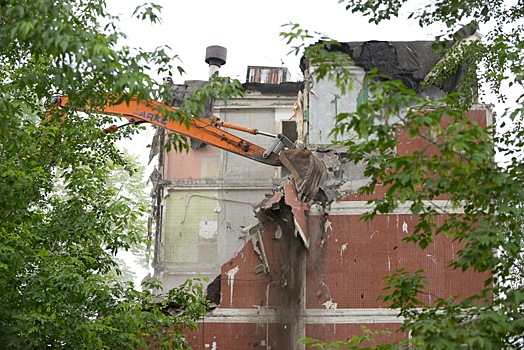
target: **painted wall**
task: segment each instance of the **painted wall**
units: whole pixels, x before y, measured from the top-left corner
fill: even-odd
[[[178,153],[173,151],[168,153],[165,159],[165,168],[164,179],[196,179],[217,178],[220,174],[220,150],[215,147],[207,146],[197,151],[191,150]]]
[[[256,184],[267,187],[271,185],[271,178],[275,176],[275,168],[246,158],[236,154],[228,152],[221,152],[220,172],[226,184]],[[273,134],[278,134],[278,126],[275,117],[275,108],[264,108],[234,108],[220,109],[219,117],[222,121],[255,129]],[[253,135],[233,130],[227,130],[232,133],[241,137],[264,148],[269,147],[274,138],[261,135]]]
[[[178,153],[174,151],[168,152],[163,159],[165,164],[160,183],[164,190],[162,202],[163,209],[160,251],[160,261],[155,268],[155,274],[163,283],[165,290],[171,289],[191,277],[206,277],[211,281],[221,273],[221,266],[239,252],[250,238],[244,229],[257,223],[253,210],[253,205],[261,201],[273,189],[273,180],[280,174],[278,169],[208,145],[204,147]],[[214,114],[223,121],[275,134],[279,133],[281,119],[289,119],[293,114],[293,106],[297,93],[278,94],[279,84],[272,87],[277,93],[269,92],[248,91],[244,99],[231,99],[226,106],[222,102],[216,101]],[[262,147],[268,147],[274,138],[227,130]]]
[[[165,200],[165,206],[166,210],[164,224],[164,230],[171,234],[165,235],[164,246],[164,262],[169,263],[181,264],[188,263],[194,263],[200,265],[207,265],[211,262],[205,262],[216,255],[217,251],[217,238],[218,220],[219,216],[217,210],[220,205],[218,201],[217,192],[213,190],[182,190],[178,191],[170,191],[168,196]]]
[[[312,82],[309,97],[309,143],[316,145],[322,144],[323,145],[329,144],[336,139],[328,133],[334,128],[337,114],[355,112],[359,103],[359,99],[367,99],[367,89],[363,86],[363,82],[365,75],[364,69],[352,66],[347,68],[354,74],[354,79],[352,89],[343,94],[336,86],[334,82],[326,78],[319,81]]]

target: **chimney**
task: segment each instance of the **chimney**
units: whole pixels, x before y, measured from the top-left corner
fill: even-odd
[[[218,72],[219,68],[226,63],[227,51],[225,47],[216,45],[212,46],[207,46],[206,51],[205,62],[209,64],[209,80],[212,81],[214,74]],[[205,106],[203,118],[210,118],[214,111],[214,101],[208,97],[205,102]],[[197,150],[205,147],[206,143],[195,139],[191,139],[191,148]]]
[[[218,71],[220,67],[226,63],[227,51],[225,47],[214,45],[215,46],[210,46],[206,48],[206,55],[205,62],[209,64],[209,79]]]

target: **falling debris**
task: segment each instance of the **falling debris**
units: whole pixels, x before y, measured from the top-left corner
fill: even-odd
[[[264,245],[261,234],[261,229],[262,231],[263,227],[260,223],[251,228],[249,231],[253,248],[260,258],[262,262],[262,264],[255,266],[255,273],[260,273],[262,272],[266,274],[270,272],[268,261],[265,251]]]
[[[261,209],[270,209],[274,207],[278,207],[279,204],[281,200],[284,196],[284,193],[279,191],[268,200],[264,202],[264,203],[261,207]]]
[[[284,193],[285,203],[290,206],[293,214],[293,220],[295,228],[295,236],[299,236],[303,241],[306,248],[309,249],[310,242],[309,237],[309,232],[307,212],[309,211],[309,206],[305,203],[303,201],[299,200],[299,196],[291,182],[286,183],[283,189]]]
[[[325,166],[319,166],[318,163],[310,166],[306,165],[311,161],[323,163],[317,159],[316,161],[311,160],[303,162],[304,158],[295,152],[293,156],[288,157],[294,168],[300,170],[303,180],[300,184],[310,184],[312,187],[303,187],[297,184],[294,176],[288,178],[280,188],[276,189],[274,194],[255,207],[255,214],[262,226],[266,225],[269,222],[276,224],[274,239],[279,239],[285,232],[290,232],[301,239],[306,249],[309,249],[311,242],[311,226],[309,214],[312,207],[317,211],[324,212],[330,212],[326,209],[331,203],[325,200],[325,197],[320,197],[316,195],[323,190],[321,186],[317,187],[319,183],[325,181],[325,177],[327,173]],[[331,224],[328,219],[328,215],[323,215],[318,230],[322,231],[322,236],[331,228]],[[304,196],[311,199],[307,202],[304,201]],[[313,170],[313,172],[303,171],[305,169]],[[261,254],[257,251],[262,260],[264,260]],[[300,189],[306,191],[299,193]],[[305,158],[315,158],[317,157],[306,157]],[[312,191],[313,187],[318,188]]]
[[[305,201],[314,200],[316,195],[324,184],[327,178],[327,170],[325,164],[309,150],[303,149],[289,149],[281,151],[279,158],[283,165],[291,172],[295,187],[298,193],[298,199]]]

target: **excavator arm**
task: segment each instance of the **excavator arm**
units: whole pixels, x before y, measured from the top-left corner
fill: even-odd
[[[286,148],[294,148],[293,143],[283,135],[274,135],[238,125],[222,122],[215,117],[203,119],[191,117],[189,129],[184,123],[171,120],[161,114],[161,111],[176,112],[174,108],[158,101],[139,101],[134,97],[128,102],[124,101],[119,103],[106,105],[99,113],[124,117],[131,123],[140,123],[145,122],[153,124],[178,134],[190,137],[225,150],[265,164],[276,166],[282,166],[279,156],[280,151]],[[266,149],[228,132],[220,128],[221,127],[237,130],[255,135],[259,134],[274,138],[272,145]],[[53,100],[59,107],[68,108],[68,97],[58,96]]]
[[[274,166],[283,166],[290,171],[299,197],[304,201],[313,199],[327,178],[327,172],[325,164],[321,161],[309,150],[295,148],[294,144],[284,135],[275,135],[242,126],[222,122],[215,117],[207,118],[200,118],[190,117],[189,122],[189,128],[183,123],[171,120],[166,116],[162,115],[162,111],[177,112],[174,108],[158,101],[146,101],[133,98],[128,102],[124,101],[117,103],[109,104],[99,111],[102,114],[114,115],[126,118],[131,123],[140,123],[147,122],[181,135],[187,136],[222,149],[248,158],[258,162]],[[256,135],[258,134],[274,138],[273,144],[266,149],[228,132],[220,128],[228,128]],[[57,106],[67,111],[68,105],[68,97],[60,96],[55,96],[53,100]]]

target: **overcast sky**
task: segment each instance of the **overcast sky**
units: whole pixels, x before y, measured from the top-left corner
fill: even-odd
[[[227,62],[221,69],[221,75],[233,77],[244,83],[248,65],[273,66],[281,66],[282,62],[291,71],[293,80],[300,80],[302,76],[298,67],[299,58],[293,55],[288,55],[290,48],[278,34],[285,29],[281,26],[290,22],[300,24],[302,28],[319,32],[340,41],[387,40],[425,40],[434,38],[435,31],[420,29],[414,21],[405,19],[376,26],[368,23],[362,16],[352,14],[345,10],[344,4],[338,4],[337,0],[270,0],[262,1],[228,0],[219,1],[203,0],[178,1],[174,0],[157,0],[153,2],[162,6],[162,24],[150,25],[132,18],[131,14],[137,5],[142,4],[145,0],[108,0],[108,8],[111,13],[121,15],[120,27],[129,37],[128,45],[148,49],[153,49],[158,46],[167,45],[172,49],[172,53],[179,55],[182,65],[187,73],[184,77],[175,77],[175,82],[181,83],[185,80],[206,80],[210,69],[204,60],[206,47],[217,44],[228,49]]]

